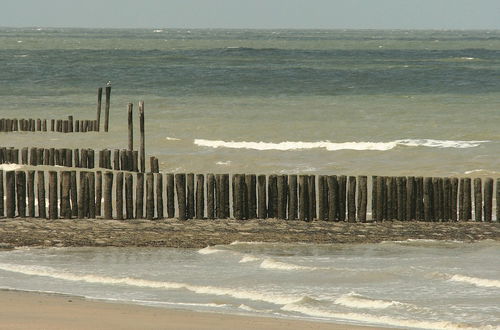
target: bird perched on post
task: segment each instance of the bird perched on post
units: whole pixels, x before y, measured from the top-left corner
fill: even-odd
[[[109,81],[106,83],[107,84],[105,85],[110,87],[111,85],[111,81]]]

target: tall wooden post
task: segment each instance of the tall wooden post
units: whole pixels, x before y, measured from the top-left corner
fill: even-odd
[[[102,102],[102,87],[99,87],[97,91],[97,114],[96,118],[97,122],[97,131],[101,130],[100,129],[101,108]],[[77,133],[79,130],[79,123],[76,123]]]
[[[104,219],[112,219],[113,217],[112,198],[113,176],[113,172],[107,170],[104,174],[104,185],[103,189],[104,205]]]
[[[145,133],[144,112],[144,101],[140,101],[139,104],[139,110],[140,130],[140,171],[144,173],[146,168],[145,163]]]
[[[128,103],[128,150],[132,151],[133,149],[133,103]]]
[[[106,96],[105,111],[105,121],[104,126],[105,132],[108,132],[109,126],[109,116],[110,104],[111,86],[106,86],[105,91]]]

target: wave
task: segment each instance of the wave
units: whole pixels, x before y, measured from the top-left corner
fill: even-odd
[[[280,294],[274,294],[267,292],[253,291],[240,288],[228,288],[222,287],[194,285],[186,283],[157,281],[127,277],[118,278],[114,277],[89,274],[76,274],[55,269],[50,267],[21,265],[0,263],[0,270],[12,272],[26,275],[47,277],[67,281],[106,285],[119,285],[148,288],[170,290],[176,290],[183,289],[198,294],[203,294],[221,296],[228,296],[239,299],[244,299],[256,301],[261,301],[273,304],[284,305],[300,301],[304,298],[304,296]]]
[[[258,261],[261,259],[257,257],[252,255],[246,255],[244,256],[243,256],[239,262],[240,263],[246,263],[251,262]]]
[[[475,285],[481,287],[493,287],[500,288],[500,280],[495,280],[479,278],[467,276],[463,275],[456,274],[451,276],[450,281],[461,282]]]
[[[281,309],[285,311],[296,312],[313,317],[330,318],[365,323],[385,325],[397,327],[402,327],[428,329],[479,329],[476,327],[470,327],[464,324],[460,324],[447,321],[428,321],[424,320],[402,319],[381,315],[376,315],[361,313],[344,313],[334,312],[317,307],[311,307],[302,305],[295,303],[284,305]],[[493,329],[493,326],[486,326],[481,329]]]
[[[200,254],[209,255],[207,254],[212,254],[222,252],[224,251],[218,249],[211,246],[207,246],[207,247],[201,249],[197,251]]]
[[[166,137],[165,139],[168,141],[180,141],[181,139],[173,137]]]
[[[326,141],[311,142],[295,141],[286,141],[277,143],[267,142],[230,141],[199,139],[195,139],[193,144],[203,147],[220,148],[247,149],[263,151],[270,150],[288,151],[297,150],[324,149],[328,151],[350,150],[363,151],[387,151],[395,148],[399,146],[414,147],[445,148],[456,148],[460,149],[477,147],[482,144],[491,141],[464,141],[444,140],[422,139],[405,139],[386,142],[339,142],[341,143]]]
[[[315,267],[312,267],[296,265],[294,264],[277,261],[270,258],[266,258],[260,265],[260,268],[266,269],[285,270],[298,270],[309,271],[316,270],[319,268]]]
[[[335,300],[335,303],[348,307],[353,308],[381,309],[385,309],[394,306],[401,306],[406,304],[396,301],[390,301],[374,299],[368,298],[357,294],[353,292],[343,295]]]

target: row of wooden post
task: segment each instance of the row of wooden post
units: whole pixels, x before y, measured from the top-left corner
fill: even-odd
[[[0,147],[0,164],[8,163],[29,165],[34,166],[41,165],[73,167],[94,169],[95,150],[91,149],[48,148],[25,147],[20,150],[13,147]],[[117,170],[139,172],[139,152],[136,150],[116,149],[112,151],[108,149],[98,150],[98,167],[103,168]],[[155,173],[159,173],[159,163],[157,157],[150,156],[150,170]]]
[[[231,217],[239,220],[271,218],[310,221],[314,220],[360,222],[368,221],[368,178],[364,176],[265,175],[225,174],[138,173],[105,171],[19,171],[0,171],[0,216],[14,217],[67,218],[86,218],[125,219],[144,218],[148,219],[177,218],[181,220],[192,219],[223,219]],[[372,220],[431,221],[493,221],[493,201],[496,200],[496,220],[500,219],[500,178],[496,183],[496,198],[493,194],[494,179],[466,178],[380,177],[373,176],[371,187]],[[46,202],[46,177],[48,177],[48,208]]]
[[[6,119],[4,118],[0,119],[0,132],[12,132],[16,131],[29,132],[46,132],[48,131],[65,133],[82,132],[89,132],[98,131],[97,121],[93,120],[73,120],[73,116],[68,116],[67,120],[59,119],[51,119],[49,128],[47,119]]]

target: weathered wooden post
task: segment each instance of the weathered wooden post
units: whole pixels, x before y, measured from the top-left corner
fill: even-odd
[[[4,171],[0,169],[0,217],[3,217],[4,215],[4,178],[3,180],[4,175]]]
[[[297,197],[298,189],[298,179],[297,175],[289,175],[288,182],[288,194],[289,198],[288,203],[288,219],[291,220],[296,220],[298,216],[298,195]]]
[[[71,204],[72,216],[77,217],[78,215],[78,193],[77,186],[76,171],[71,171],[70,174],[70,198]]]
[[[299,220],[304,221],[308,221],[310,220],[309,213],[310,209],[309,204],[309,191],[308,186],[309,180],[307,175],[299,175],[298,179],[299,187]]]
[[[197,174],[196,177],[196,216],[195,214],[196,219],[203,219],[204,217],[205,202],[204,189],[205,182],[204,181],[204,175],[202,174]]]
[[[27,172],[27,187],[28,207],[28,217],[33,218],[35,217],[35,180],[34,182],[35,171],[31,170],[30,170],[28,171]],[[3,204],[3,199],[2,202]]]
[[[104,185],[103,189],[104,205],[104,219],[113,219],[112,195],[113,179],[113,172],[107,170],[104,174]]]
[[[44,171],[37,171],[37,195],[38,213],[38,217],[44,219],[46,218],[46,202],[45,195],[46,197],[45,190],[45,180]]]
[[[17,206],[18,216],[22,218],[26,218],[26,173],[23,171],[16,171],[16,188]]]
[[[97,125],[96,130],[99,131],[100,131],[100,125],[101,119],[100,121],[101,115],[102,96],[102,87],[99,87],[97,90],[97,112],[96,117]],[[77,129],[78,128],[78,124],[76,124]]]
[[[221,178],[222,180],[223,192],[222,196],[223,202],[223,218],[229,218],[230,216],[230,191],[229,187],[230,185],[229,174],[223,174]]]
[[[311,221],[315,219],[317,215],[316,208],[316,176],[314,175],[309,175],[308,177],[309,183],[308,181],[309,201],[309,209],[310,207],[309,214],[309,220]]]
[[[58,217],[58,195],[57,188],[58,190],[57,182],[58,180],[56,171],[49,171],[49,218],[52,219],[57,219]]]
[[[328,214],[328,200],[327,195],[328,193],[326,176],[324,175],[319,175],[318,178],[318,219],[321,220],[327,220]]]
[[[500,178],[497,178],[496,183],[496,198],[496,221],[499,222],[500,222]]]
[[[358,215],[358,221],[362,222],[366,222],[367,206],[367,195],[368,191],[367,180],[367,176],[358,176],[358,207],[357,211]]]
[[[267,207],[266,182],[266,176],[264,175],[259,175],[257,178],[258,202],[257,200],[257,216],[259,219],[263,219],[267,218]]]
[[[133,103],[128,103],[127,109],[128,113],[128,150],[132,151],[133,149]]]
[[[194,175],[193,173],[189,173],[188,175],[187,173],[187,216],[186,214],[187,219],[192,219],[195,215],[195,198],[194,179]]]
[[[333,175],[326,177],[326,183],[328,187],[328,221],[335,221],[339,218],[337,216],[338,214],[338,203],[339,205],[338,198],[338,185],[337,176]]]
[[[61,208],[60,212],[62,217],[66,219],[71,219],[72,214],[70,204],[70,187],[71,175],[69,171],[62,171],[61,174]]]
[[[492,220],[492,216],[493,194],[493,179],[491,178],[486,178],[484,184],[484,221],[489,222],[493,221]]]
[[[146,219],[149,220],[153,220],[154,218],[154,175],[152,172],[148,172],[147,174],[146,172]]]
[[[95,175],[96,175],[96,188],[95,192],[96,212],[96,216],[101,216],[101,212],[102,206],[101,208],[102,198],[102,173],[101,171],[97,171]]]
[[[167,174],[166,175],[166,188],[167,210],[167,217],[171,219],[175,217],[175,193],[174,186],[175,188],[174,181],[174,174],[170,173],[169,173]]]
[[[119,149],[115,149],[113,153],[113,169],[117,171],[120,170],[120,151]]]
[[[256,184],[256,175],[252,174],[245,176],[245,184],[247,188],[248,213],[247,216],[248,219],[256,219],[257,217],[257,205]]]
[[[15,183],[16,176],[15,171],[8,171],[5,173],[6,179],[6,214],[7,218],[13,218],[15,217],[16,209],[16,181]]]
[[[482,201],[482,182],[480,178],[475,178],[473,182],[474,188],[474,200],[475,220],[477,222],[481,222],[482,220],[482,208],[483,210]]]
[[[116,213],[116,219],[119,220],[123,220],[124,218],[123,205],[123,191],[124,173],[122,172],[117,172],[116,175],[115,189]]]
[[[178,219],[181,220],[186,220],[186,175],[184,174],[175,174],[175,183],[177,195],[178,206],[179,214]]]
[[[450,199],[451,207],[451,221],[456,221],[458,220],[457,215],[457,200],[458,196],[459,182],[458,178],[451,178],[451,195]]]
[[[111,86],[106,86],[105,89],[106,102],[105,105],[105,121],[104,126],[105,132],[108,132],[109,124],[109,118],[110,104]]]
[[[277,175],[269,175],[268,180],[268,217],[271,218],[276,218],[277,216],[278,201],[277,190]]]
[[[243,208],[242,210],[243,204],[243,188],[244,180],[243,176],[239,174],[235,174],[234,176],[233,174],[233,215],[236,220],[241,220],[244,218],[243,215]]]
[[[140,101],[139,104],[139,110],[140,132],[140,171],[144,173],[146,169],[145,160],[145,132],[144,105],[144,101]]]
[[[164,212],[163,191],[163,176],[160,172],[155,174],[156,178],[156,187],[155,191],[156,195],[156,207],[157,219],[159,219],[160,220],[164,218]]]
[[[87,207],[88,205],[86,189],[87,184],[86,181],[86,172],[82,171],[79,172],[78,200],[78,217],[79,219],[83,219],[86,217],[88,208]]]
[[[133,175],[130,173],[126,173],[125,176],[125,192],[126,214],[126,219],[133,219],[134,217],[133,202]]]
[[[471,179],[469,178],[464,178],[464,220],[467,221],[472,220],[472,204],[471,195],[472,191],[471,186]]]
[[[216,204],[215,195],[215,175],[211,173],[210,172],[207,176],[207,218],[210,219],[215,219],[215,208]]]
[[[287,217],[286,211],[287,213],[288,187],[287,176],[285,175],[280,175],[278,176],[277,177],[277,218],[280,219],[286,219]]]
[[[348,196],[347,200],[348,210],[348,222],[356,222],[356,177],[353,176],[349,176],[348,181],[348,190],[347,194]]]
[[[137,173],[136,192],[136,219],[142,219],[144,214],[144,173],[140,172],[141,173]]]

